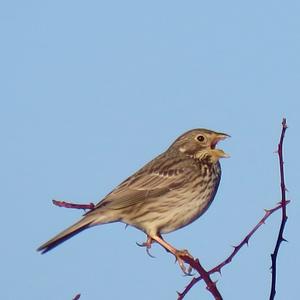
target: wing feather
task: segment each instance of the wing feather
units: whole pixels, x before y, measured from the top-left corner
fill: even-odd
[[[93,212],[99,208],[120,209],[140,203],[142,201],[153,201],[166,194],[171,190],[183,186],[189,178],[188,174],[192,169],[196,167],[192,159],[185,157],[173,157],[171,166],[170,164],[170,157],[162,155],[152,161],[119,185],[101,201],[96,206],[91,212]]]

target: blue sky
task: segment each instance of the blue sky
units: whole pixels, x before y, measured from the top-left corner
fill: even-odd
[[[229,133],[232,138],[222,143],[222,148],[232,156],[222,161],[223,177],[214,203],[205,215],[187,227],[164,237],[178,248],[188,248],[208,269],[221,261],[231,252],[231,246],[238,243],[263,214],[263,209],[273,207],[280,200],[279,175],[276,151],[282,117],[286,117],[289,125],[286,138],[285,153],[288,196],[292,201],[288,208],[288,221],[285,235],[289,242],[281,247],[278,264],[277,299],[295,299],[297,294],[299,262],[299,167],[298,149],[300,78],[300,5],[298,1],[252,1],[248,3],[237,1],[150,1],[4,1],[0,4],[1,66],[1,167],[2,215],[0,223],[2,229],[0,253],[2,281],[1,298],[6,299],[70,299],[80,292],[83,300],[106,299],[176,299],[176,290],[182,290],[189,279],[182,276],[173,258],[155,244],[152,249],[153,259],[134,243],[144,241],[144,234],[132,228],[125,229],[121,223],[96,227],[82,233],[46,255],[40,255],[35,250],[40,244],[77,220],[82,212],[53,207],[52,198],[80,202],[97,202],[115,186],[155,156],[165,150],[176,137],[188,129],[204,127]],[[277,212],[223,271],[223,276],[214,275],[224,299],[268,299],[270,284],[270,254],[274,248],[280,216]],[[201,283],[185,299],[212,299]]]

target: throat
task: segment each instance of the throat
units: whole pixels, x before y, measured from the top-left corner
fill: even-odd
[[[196,161],[200,171],[201,176],[212,179],[218,181],[220,177],[221,173],[221,167],[219,161],[212,161],[210,157],[206,157],[200,160],[198,159],[196,159]]]
[[[214,155],[213,151],[206,150],[208,151],[201,151],[197,152],[194,156],[194,160],[195,159],[201,164],[213,165],[218,163],[220,157]]]

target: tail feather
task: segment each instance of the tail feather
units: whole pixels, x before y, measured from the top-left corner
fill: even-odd
[[[78,222],[74,224],[51,239],[42,245],[37,249],[37,251],[41,251],[42,254],[46,253],[65,241],[77,234],[91,226],[94,220],[94,218],[85,217]]]

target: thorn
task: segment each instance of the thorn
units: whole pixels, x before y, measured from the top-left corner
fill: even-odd
[[[288,240],[286,240],[286,239],[282,237],[281,241],[282,240],[284,242],[288,242]]]
[[[221,268],[218,268],[217,272],[222,276],[222,272]]]

